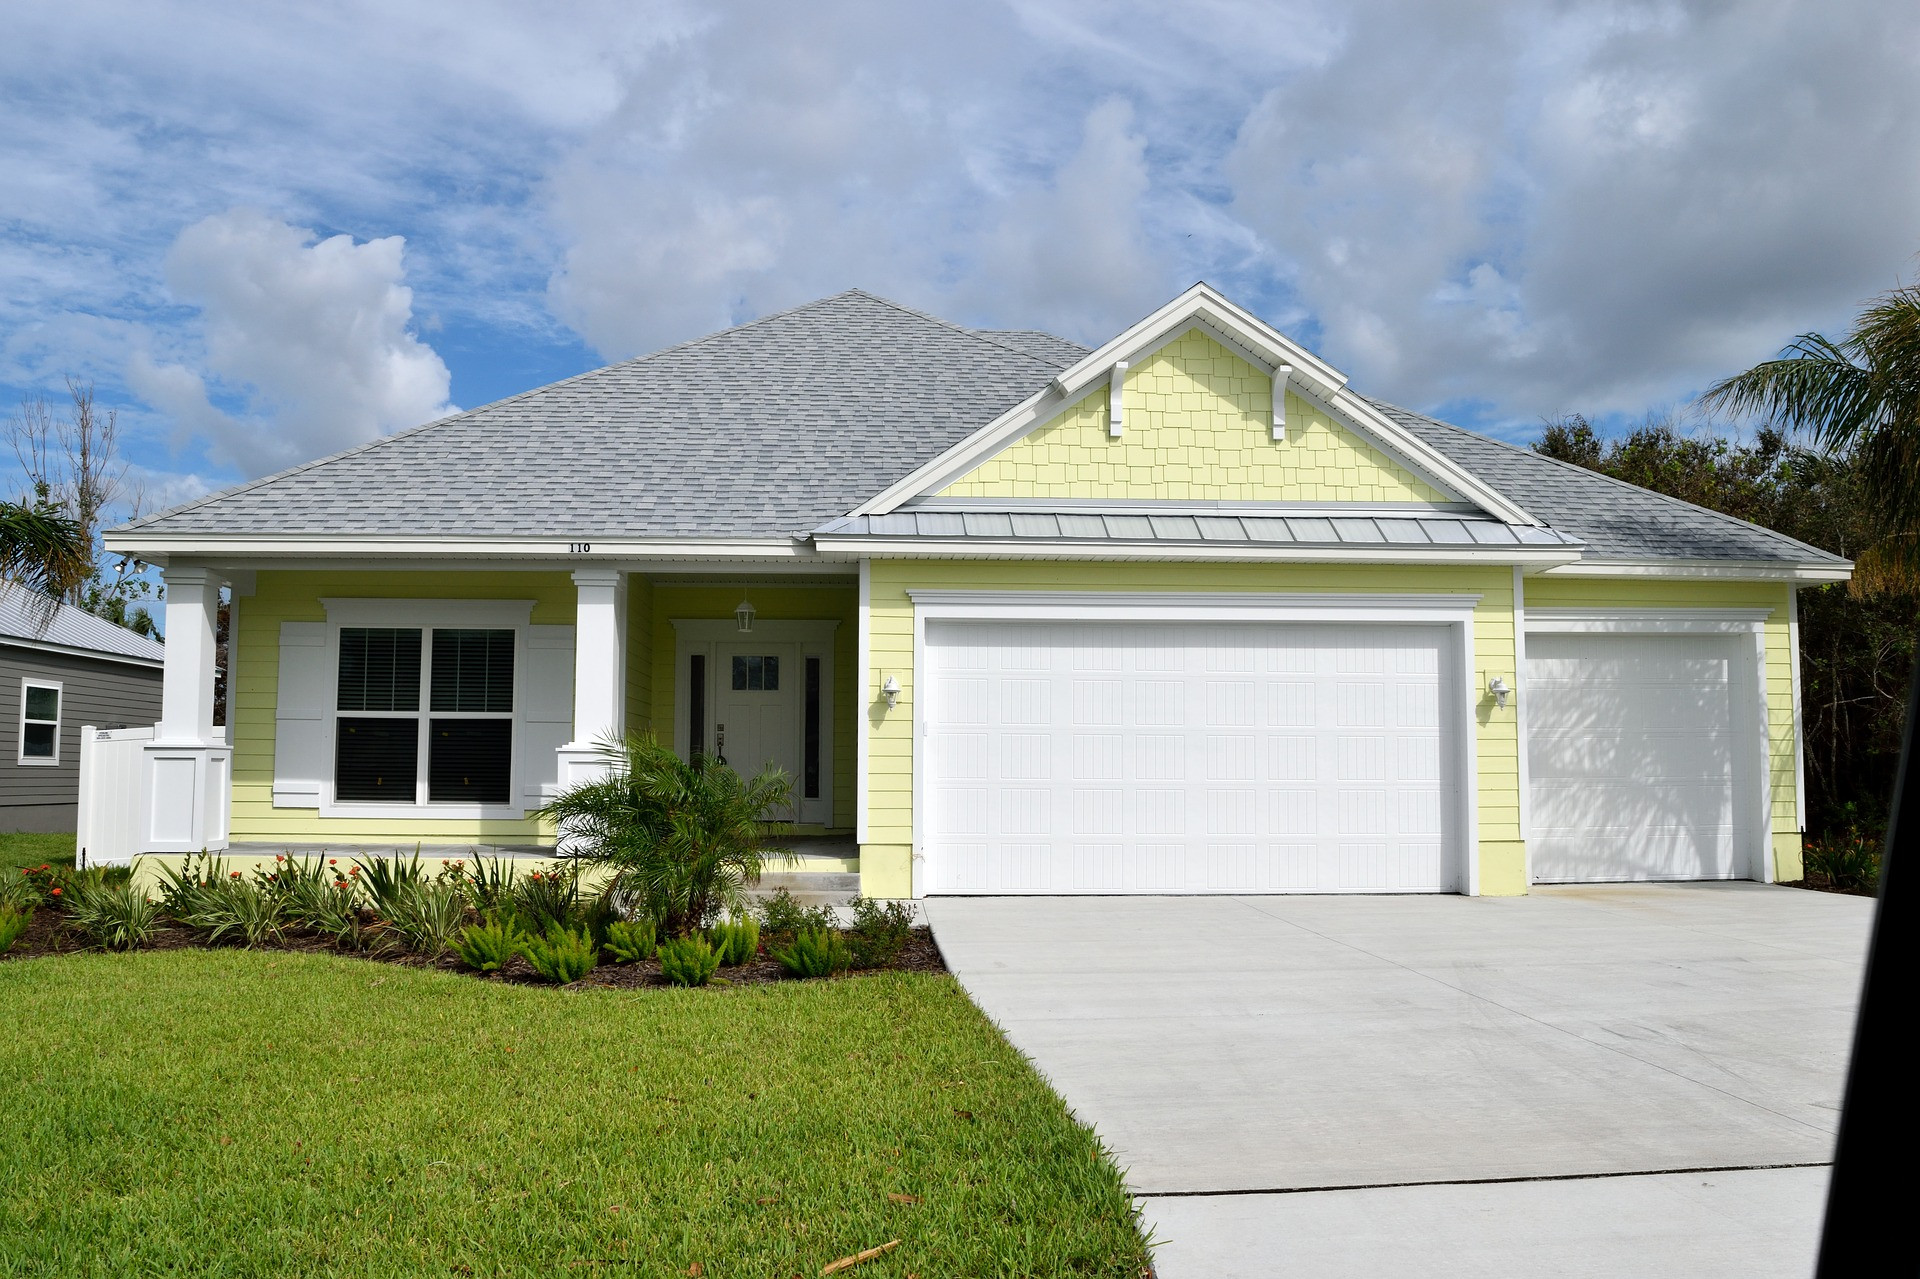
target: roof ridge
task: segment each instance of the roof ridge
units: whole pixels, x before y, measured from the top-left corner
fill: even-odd
[[[986,331],[970,328],[892,300],[858,289],[849,289],[847,293],[857,293],[873,301],[1004,351],[1017,355],[1043,367],[1052,369],[1057,367],[1044,359],[1010,344],[992,339]],[[1058,339],[1056,335],[1039,330],[1005,330],[1011,332],[1031,332]]]
[[[1681,498],[1644,487],[1595,470],[1543,454],[1534,449],[1513,444],[1385,401],[1362,396],[1370,403],[1507,450],[1539,462],[1544,462],[1582,476],[1594,478],[1642,496],[1648,496],[1739,525],[1743,528],[1757,531],[1786,545],[1836,559],[1845,558],[1758,523],[1693,503]]]
[[[859,296],[888,305],[897,305],[855,287],[642,354],[601,366],[411,427],[235,485],[223,488],[119,526],[114,531],[134,531],[159,520],[183,514],[211,502],[243,494],[261,486],[443,426],[579,381],[642,363],[817,306],[851,296]]]

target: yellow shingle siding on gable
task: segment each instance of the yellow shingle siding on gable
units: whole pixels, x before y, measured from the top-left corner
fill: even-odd
[[[938,493],[939,497],[989,497],[1341,502],[1438,502],[1451,498],[1293,393],[1287,396],[1287,439],[1271,439],[1272,382],[1269,376],[1195,328],[1162,348],[1125,375],[1124,432],[1117,440],[1108,434],[1109,400],[1107,389],[1095,391]]]

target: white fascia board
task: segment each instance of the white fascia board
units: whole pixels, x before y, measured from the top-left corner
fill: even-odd
[[[240,535],[143,533],[138,531],[105,534],[106,550],[165,565],[171,558],[216,559],[227,556],[345,558],[403,556],[418,559],[449,557],[537,559],[568,563],[631,560],[727,560],[808,559],[815,555],[809,542],[797,539],[666,539],[531,537],[468,537],[277,534]]]
[[[823,554],[856,558],[935,558],[1053,560],[1115,560],[1185,562],[1250,561],[1276,563],[1305,563],[1561,565],[1577,558],[1578,548],[1509,546],[1497,547],[1437,546],[1425,551],[1390,542],[1366,547],[1283,547],[1269,544],[1138,541],[1077,542],[1034,539],[965,538],[891,538],[869,535],[842,537],[819,535],[815,540]]]
[[[1813,584],[1837,583],[1849,580],[1854,569],[1851,561],[1839,566],[1829,564],[1761,561],[1661,559],[1598,559],[1584,557],[1575,562],[1543,570],[1545,574],[1566,577],[1616,578],[1621,577],[1654,577],[1718,580],[1785,581]]]
[[[1201,281],[1061,372],[1053,383],[1064,395],[1074,396],[1104,381],[1117,361],[1135,362],[1199,322],[1214,331],[1210,335],[1221,339],[1270,373],[1279,365],[1291,366],[1293,376],[1320,390],[1323,395],[1332,395],[1347,384],[1345,375]]]

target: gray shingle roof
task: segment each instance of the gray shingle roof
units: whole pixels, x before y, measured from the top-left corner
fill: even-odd
[[[1844,565],[1844,559],[1765,528],[1468,431],[1375,399],[1374,407],[1547,524],[1586,543],[1588,558],[1613,559],[1666,558]]]
[[[855,290],[481,407],[137,522],[139,531],[307,534],[758,538],[796,535],[859,504],[1038,390],[1081,351],[1072,344],[1028,334],[983,335]]]
[[[0,640],[11,639],[76,649],[82,649],[157,662],[164,660],[164,645],[65,603],[55,604],[51,611],[44,606],[50,602],[13,583],[0,582]]]
[[[824,536],[953,540],[1123,542],[1263,545],[1277,548],[1340,547],[1445,552],[1466,547],[1578,547],[1576,539],[1555,530],[1506,524],[1489,518],[1438,514],[1428,515],[1250,515],[1202,511],[1094,511],[1050,512],[1031,510],[969,511],[903,510],[880,516],[846,517],[832,521],[815,531]]]
[[[798,536],[833,521],[1032,395],[1087,352],[1083,346],[1033,330],[971,330],[853,290],[662,351],[574,377],[143,519],[122,531],[167,533],[580,538],[777,538]],[[1599,558],[1711,559],[1840,565],[1845,561],[1781,535],[1376,401],[1382,413]],[[1312,539],[1276,525],[1228,519],[1210,537],[1297,545]],[[1359,540],[1428,534],[1425,523],[1387,529],[1377,523]],[[1044,527],[1031,510],[1017,513],[1023,527]],[[1065,537],[1070,514],[1047,515]]]

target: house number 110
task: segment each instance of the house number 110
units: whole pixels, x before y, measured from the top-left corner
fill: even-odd
[[[588,542],[575,542],[569,544],[570,553],[590,553],[592,549],[592,544]]]

